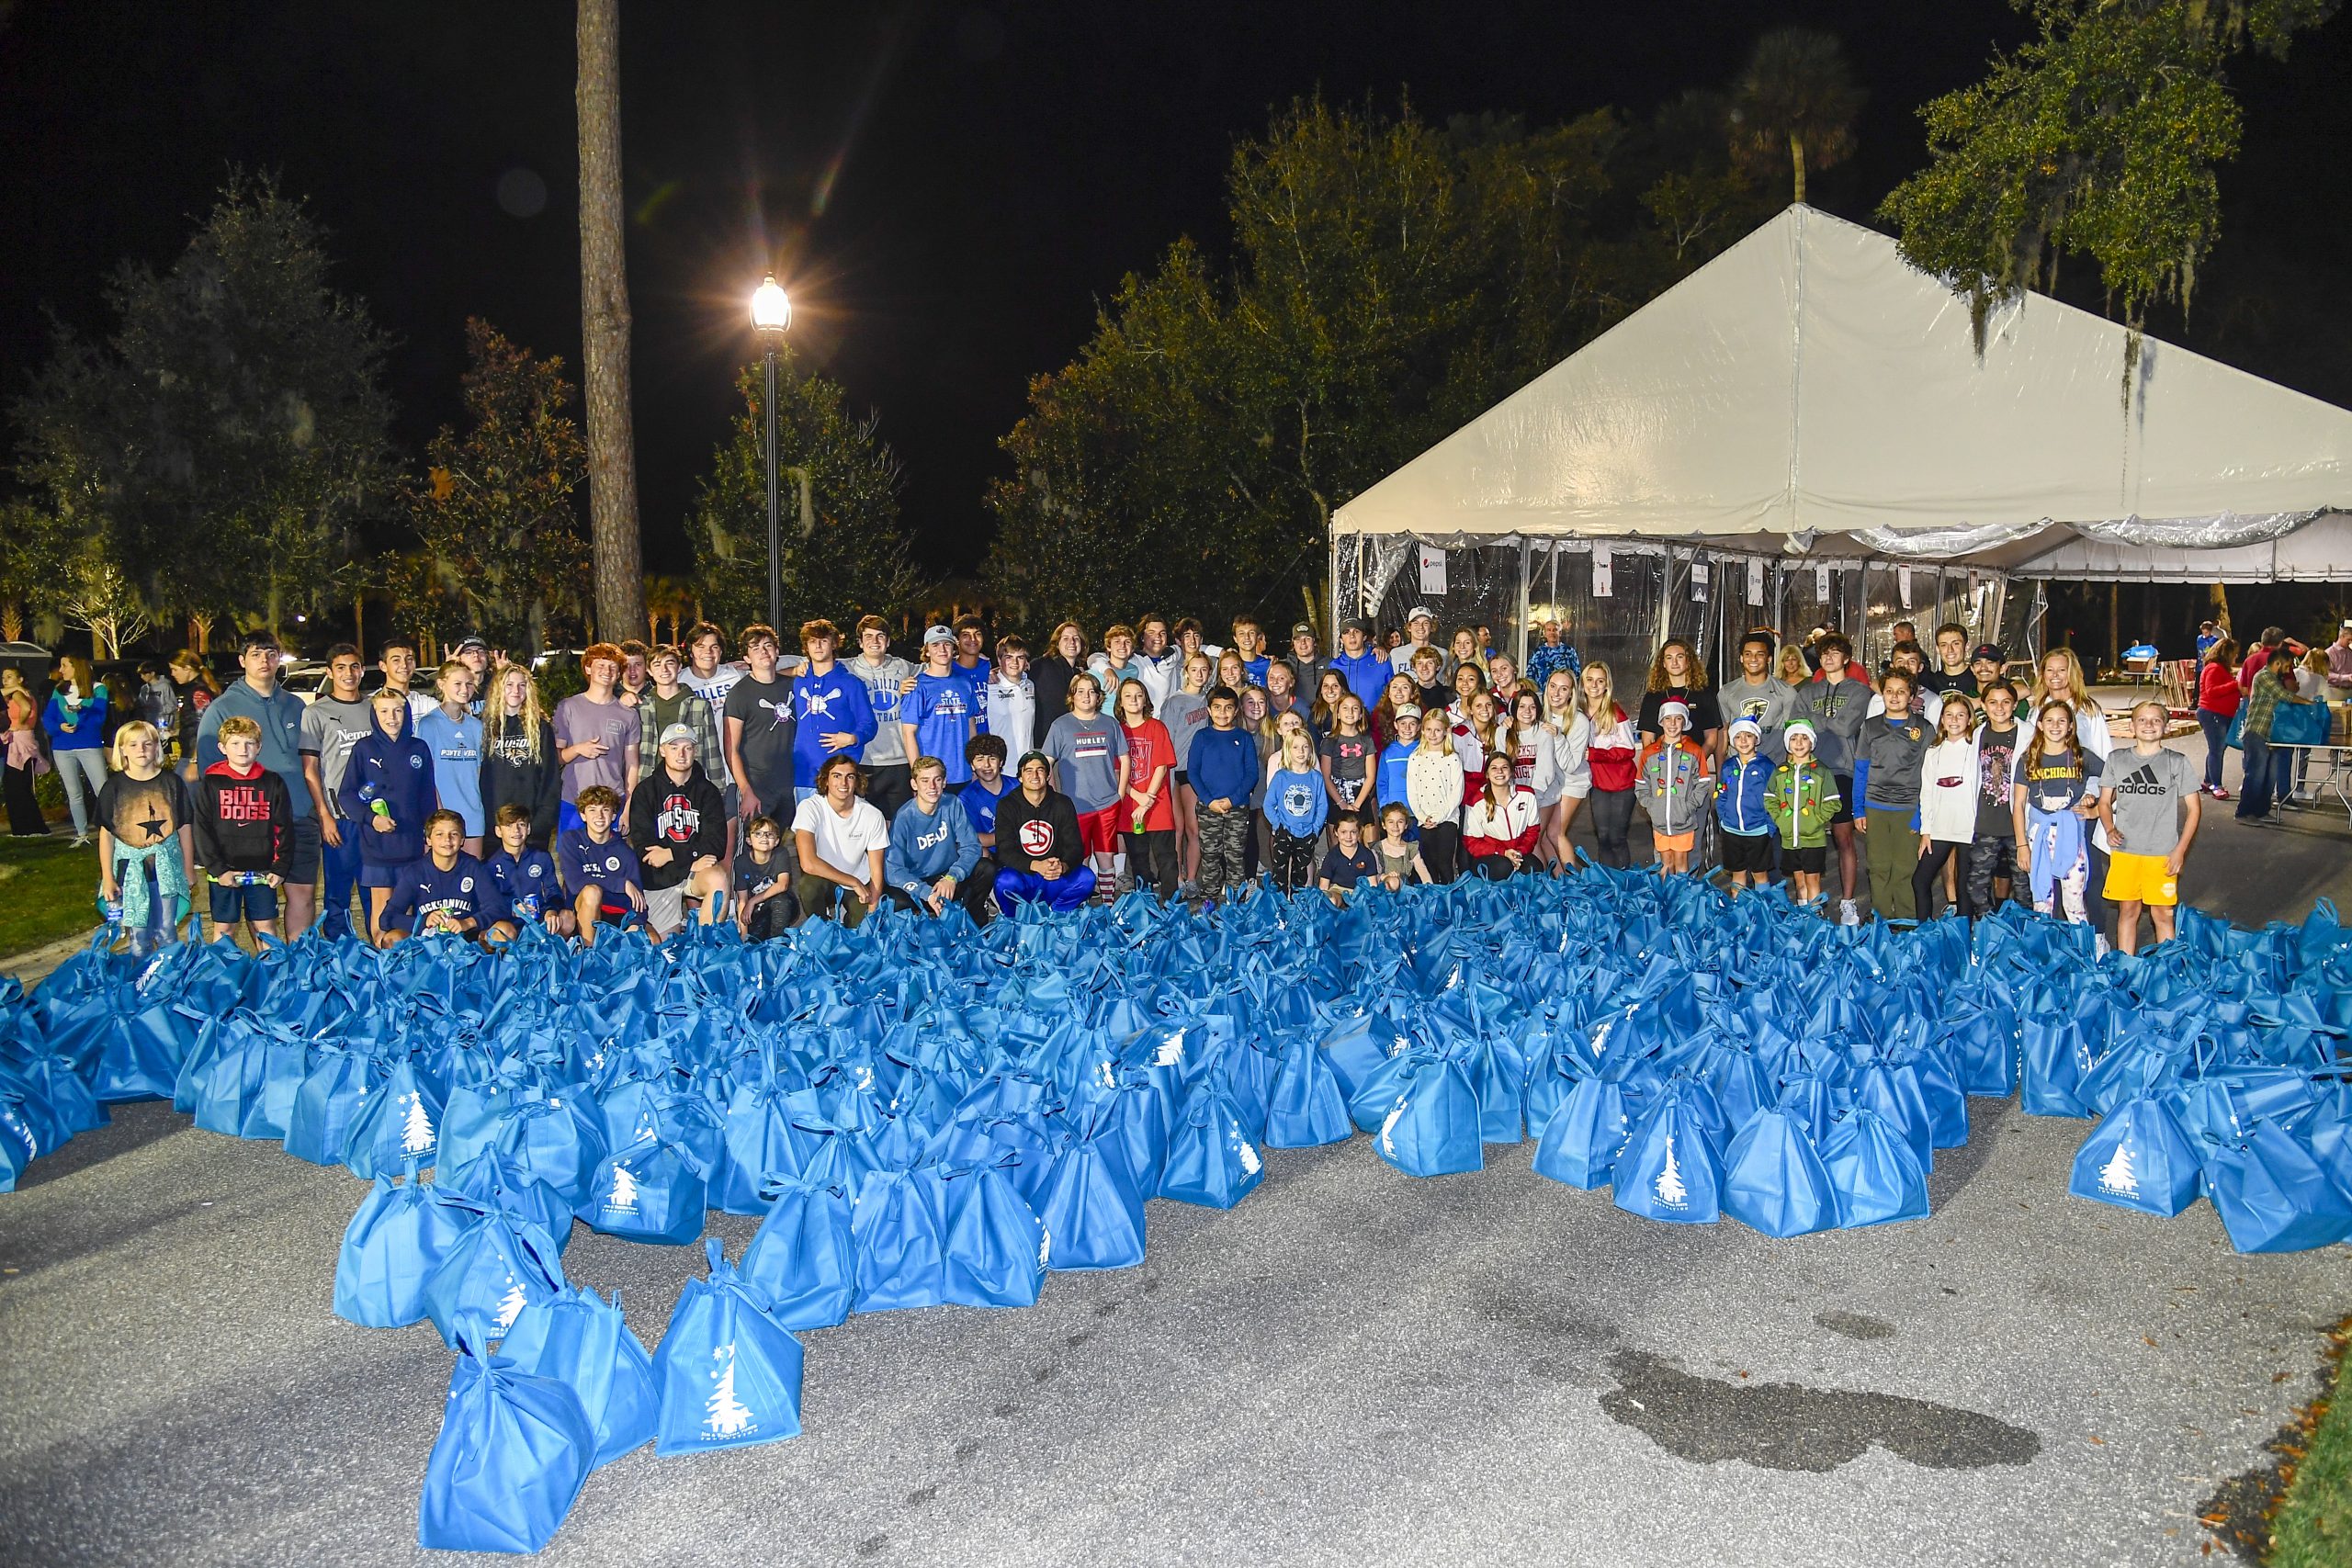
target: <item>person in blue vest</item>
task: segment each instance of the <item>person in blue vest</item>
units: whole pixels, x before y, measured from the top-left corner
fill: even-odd
[[[876,722],[865,682],[832,657],[842,639],[837,627],[830,620],[819,618],[804,624],[800,630],[807,660],[791,682],[795,734],[794,763],[797,779],[814,780],[825,761],[842,754],[860,761],[865,743],[876,735]],[[817,792],[807,784],[795,789],[795,801],[808,799]]]

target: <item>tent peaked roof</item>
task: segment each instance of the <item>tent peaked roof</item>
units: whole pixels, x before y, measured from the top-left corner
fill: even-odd
[[[1980,358],[1963,300],[1904,261],[1888,237],[1803,206],[1792,206],[1584,348],[1339,509],[1335,532],[1720,536],[2163,523],[2182,545],[2204,524],[2225,535],[2266,515],[2281,530],[2352,502],[2352,413],[2153,338],[2144,338],[2126,408],[2127,330],[2107,320],[2032,293],[1995,312]]]

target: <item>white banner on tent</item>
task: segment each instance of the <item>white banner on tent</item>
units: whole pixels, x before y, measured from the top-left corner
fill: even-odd
[[[1815,597],[1823,606],[1826,615],[1828,610],[1831,592],[1831,578],[1830,570],[1826,564],[1815,568]]]
[[[1611,553],[1609,547],[1597,544],[1592,547],[1592,593],[1595,598],[1613,597],[1613,573]]]
[[[1423,544],[1419,548],[1419,566],[1420,592],[1426,595],[1443,596],[1447,592],[1447,566],[1446,552],[1442,547]]]
[[[1690,581],[1693,603],[1707,603],[1711,573],[1710,565],[1703,561],[1692,561]]]
[[[1764,563],[1760,558],[1750,558],[1747,563],[1747,582],[1746,596],[1747,604],[1752,607],[1760,607],[1764,602]]]
[[[1913,583],[1911,569],[1905,565],[1897,568],[1898,593],[1902,607],[1906,610],[1913,608]]]

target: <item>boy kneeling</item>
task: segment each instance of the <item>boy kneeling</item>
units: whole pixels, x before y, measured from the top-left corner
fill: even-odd
[[[621,803],[618,793],[606,785],[592,785],[581,791],[574,804],[583,825],[558,833],[558,860],[565,888],[570,892],[582,942],[593,947],[598,924],[628,925],[641,919],[645,903],[639,863],[633,850],[612,830]]]
[[[465,823],[461,814],[442,808],[427,818],[424,827],[426,855],[399,871],[390,897],[377,920],[376,944],[388,949],[412,934],[421,920],[424,932],[454,934],[473,941],[510,942],[518,932],[506,903],[483,863],[464,851]]]

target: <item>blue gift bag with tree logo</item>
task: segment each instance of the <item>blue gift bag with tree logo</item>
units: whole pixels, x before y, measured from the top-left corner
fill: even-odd
[[[2157,1099],[2143,1095],[2121,1102],[2103,1118],[2081,1145],[2073,1164],[2069,1190],[2077,1196],[2164,1217],[2176,1216],[2195,1202],[2201,1190],[2201,1169],[2197,1151],[2170,1111]]]
[[[839,1183],[788,1178],[767,1183],[765,1215],[741,1259],[740,1276],[768,1296],[773,1318],[785,1328],[798,1330],[839,1325],[848,1315],[856,1287],[856,1255],[851,1206],[846,1190]]]
[[[474,1205],[481,1217],[452,1243],[426,1282],[424,1300],[426,1313],[447,1344],[455,1345],[460,1333],[470,1333],[482,1344],[498,1339],[526,1305],[558,1294],[566,1285],[556,1244],[540,1226]],[[472,1205],[453,1196],[449,1201]]]
[[[934,1187],[912,1172],[876,1168],[865,1176],[853,1214],[853,1239],[856,1251],[856,1293],[853,1309],[862,1312],[940,1305],[945,1300],[944,1218],[933,1201]]]
[[[1837,1205],[1828,1173],[1800,1119],[1790,1111],[1769,1108],[1757,1112],[1734,1137],[1725,1154],[1721,1201],[1722,1211],[1768,1236],[1789,1237],[1831,1228],[1838,1224]]]
[[[345,1320],[364,1326],[392,1327],[416,1323],[426,1315],[424,1298],[427,1282],[463,1235],[481,1220],[479,1212],[445,1202],[435,1188],[417,1180],[417,1165],[411,1161],[402,1183],[379,1176],[348,1224],[340,1247],[334,1292],[334,1311]]]
[[[559,1379],[523,1372],[506,1358],[481,1352],[469,1334],[461,1343],[440,1430],[429,1458],[420,1500],[418,1542],[423,1549],[533,1553],[545,1547],[559,1529],[594,1463],[595,1431],[573,1390]]]
[[[2222,1217],[2233,1248],[2242,1253],[2296,1251],[2326,1246],[2352,1237],[2352,1198],[2338,1189],[2311,1153],[2280,1127],[2256,1120],[2235,1140],[2214,1145],[2206,1152],[2204,1169],[2207,1192]]]
[[[944,1297],[948,1303],[980,1307],[1023,1307],[1035,1304],[1048,1263],[1049,1242],[1037,1215],[1021,1197],[1004,1169],[997,1165],[953,1168],[943,1166],[929,1170],[945,1219],[944,1258]]]
[[[429,1164],[437,1158],[439,1129],[444,1105],[442,1097],[412,1058],[393,1066],[380,1089],[368,1094],[348,1129],[344,1163],[364,1180],[398,1169],[409,1159]]]
[[[671,1245],[688,1245],[704,1235],[707,1204],[707,1163],[690,1146],[673,1144],[651,1133],[611,1152],[595,1168],[588,1196],[577,1209],[578,1216],[600,1233],[633,1240]]]
[[[570,1246],[574,1214],[572,1206],[553,1187],[527,1173],[492,1147],[460,1166],[445,1161],[436,1170],[436,1186],[445,1192],[542,1227],[561,1252]]]
[[[688,1280],[652,1360],[660,1404],[656,1440],[656,1454],[668,1455],[772,1442],[799,1436],[803,1356],[797,1338],[774,1320],[765,1293],[741,1279],[725,1258],[718,1237],[707,1239],[708,1278]]]
[[[1162,1197],[1221,1210],[1231,1209],[1263,1179],[1263,1161],[1245,1128],[1240,1112],[1210,1078],[1195,1087],[1170,1140],[1159,1195]]]
[[[1879,1060],[1865,1067],[1855,1085],[1857,1102],[1868,1106],[1899,1132],[1923,1171],[1932,1171],[1932,1132],[1925,1102],[1915,1077]]]
[[[1839,1226],[1853,1227],[1925,1217],[1929,1213],[1925,1171],[1901,1130],[1866,1105],[1856,1103],[1833,1123],[1819,1150],[1837,1198]]]
[[[1271,1148],[1306,1148],[1343,1141],[1354,1131],[1336,1073],[1326,1055],[1307,1034],[1293,1033],[1279,1055],[1277,1071],[1270,1092],[1265,1143]]]
[[[1418,1051],[1397,1060],[1411,1063],[1409,1071],[1398,1079],[1396,1095],[1374,1134],[1374,1148],[1384,1162],[1411,1177],[1432,1177],[1483,1169],[1483,1115],[1478,1095],[1459,1056]],[[1515,1097],[1511,1103],[1511,1117],[1519,1116]]]
[[[288,1153],[315,1165],[328,1166],[345,1163],[349,1128],[368,1101],[371,1086],[383,1076],[372,1057],[361,1051],[327,1046],[316,1051],[308,1071],[296,1091],[283,1143]]]
[[[659,1402],[649,1352],[626,1322],[617,1293],[608,1303],[593,1290],[580,1287],[525,1307],[506,1331],[498,1351],[522,1373],[552,1378],[569,1386],[579,1399],[595,1437],[594,1466],[600,1467],[654,1439]]]
[[[1535,1174],[1583,1190],[1593,1190],[1610,1182],[1616,1163],[1630,1140],[1632,1131],[1623,1089],[1618,1082],[1589,1077],[1577,1079],[1558,1110],[1548,1118],[1532,1162]]]
[[[1616,1162],[1612,1175],[1613,1202],[1628,1213],[1673,1223],[1707,1224],[1721,1218],[1722,1164],[1699,1103],[1696,1084],[1679,1079],[1668,1082]]]
[[[1108,1114],[1098,1106],[1078,1117],[1078,1130],[1060,1153],[1042,1190],[1036,1211],[1048,1238],[1048,1268],[1058,1270],[1117,1269],[1141,1263],[1145,1254],[1146,1223],[1144,1196],[1114,1138],[1102,1134]]]

